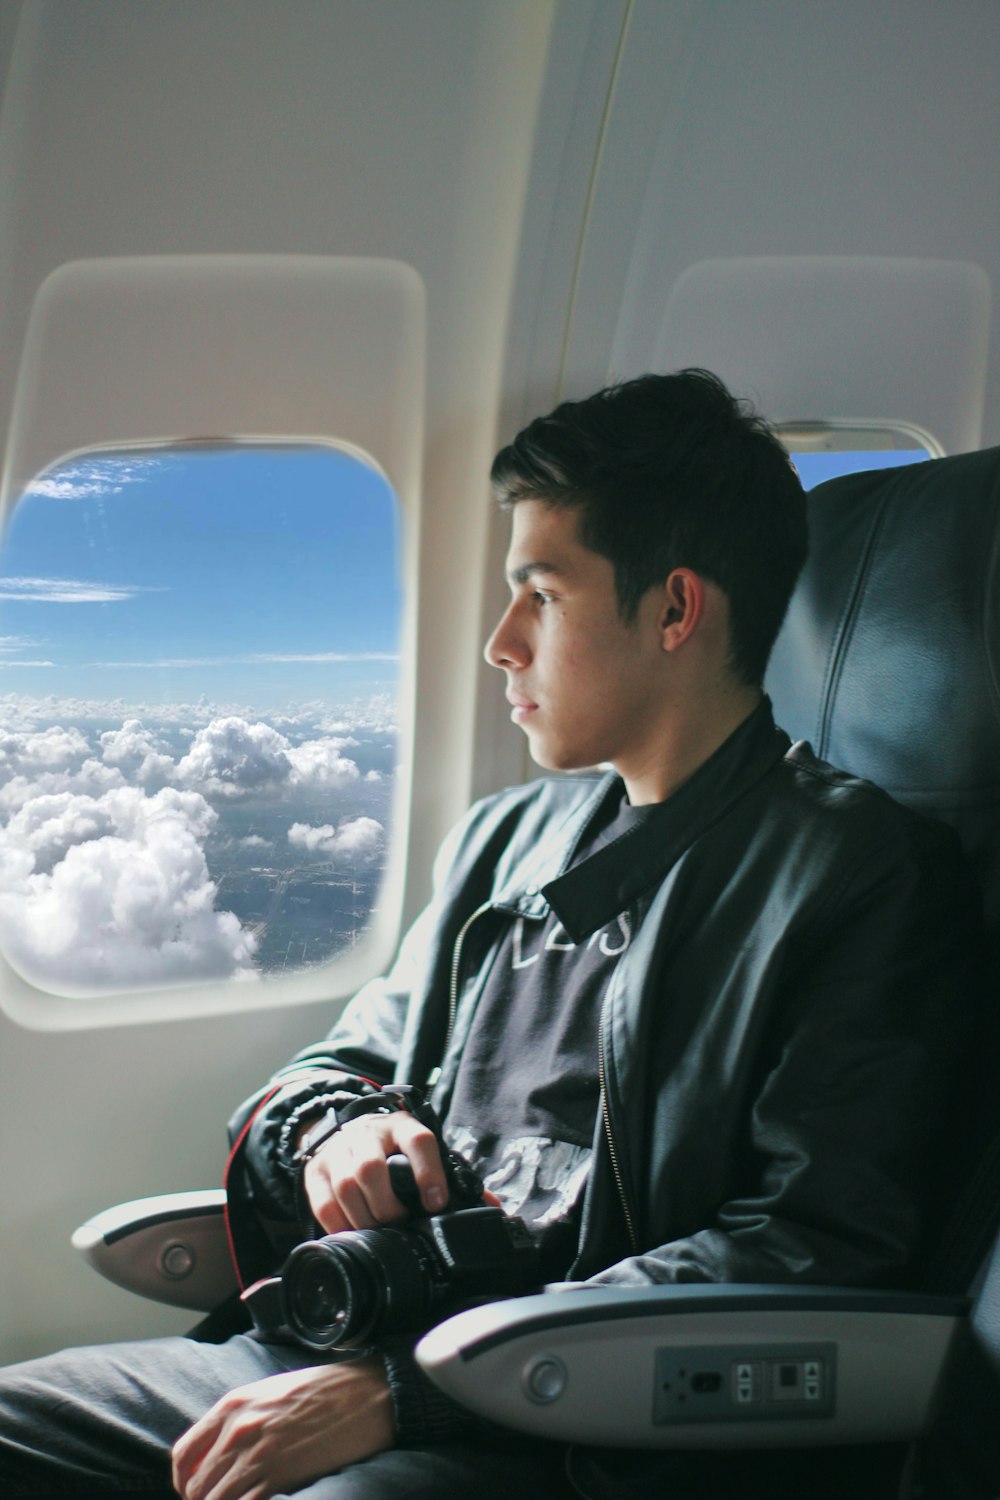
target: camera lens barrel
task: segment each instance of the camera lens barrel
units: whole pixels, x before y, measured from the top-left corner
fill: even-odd
[[[291,1252],[282,1274],[282,1293],[286,1323],[304,1345],[319,1350],[357,1347],[365,1344],[374,1332],[384,1333],[422,1324],[444,1291],[440,1268],[428,1245],[419,1235],[387,1228],[348,1231],[299,1245]]]

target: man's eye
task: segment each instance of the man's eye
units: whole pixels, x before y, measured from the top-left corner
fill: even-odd
[[[533,595],[534,601],[541,606],[552,602],[552,595],[540,590],[534,590]]]

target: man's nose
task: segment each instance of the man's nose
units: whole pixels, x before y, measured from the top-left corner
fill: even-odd
[[[513,605],[503,615],[486,643],[484,650],[484,657],[489,664],[501,669],[524,665],[527,658],[526,646],[515,628],[513,616]]]

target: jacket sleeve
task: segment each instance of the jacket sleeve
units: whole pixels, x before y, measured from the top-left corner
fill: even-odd
[[[249,1123],[243,1163],[252,1193],[262,1211],[283,1219],[295,1217],[295,1177],[279,1148],[284,1123],[294,1111],[302,1115],[314,1100],[318,1119],[323,1110],[323,1100],[338,1088],[363,1092],[367,1084],[382,1085],[391,1081],[414,978],[420,967],[426,932],[433,923],[433,911],[429,907],[411,928],[389,973],[366,984],[354,997],[327,1038],[303,1049],[237,1108],[228,1125],[229,1140],[234,1143]]]
[[[737,1140],[730,1143],[729,1192],[682,1236],[623,1259],[592,1277],[596,1283],[640,1285],[652,1282],[803,1282],[852,1285],[912,1285],[951,1194],[961,1137],[959,1078],[983,1015],[979,894],[950,833],[920,822],[907,858],[900,858],[899,842],[877,851],[852,869],[806,946],[789,944],[769,1026],[765,1029]],[[708,1109],[701,1123],[710,1130]]]
[[[440,895],[467,819],[444,840],[434,867],[434,897],[406,934],[390,972],[365,984],[349,1003],[326,1038],[301,1050],[235,1111],[227,1126],[231,1144],[247,1131],[243,1165],[247,1188],[263,1215],[289,1221],[295,1217],[295,1176],[279,1149],[284,1125],[294,1111],[308,1110],[313,1099],[319,1114],[324,1097],[340,1086],[363,1091],[368,1083],[380,1086],[393,1081],[412,996],[426,985],[431,950],[440,919]]]

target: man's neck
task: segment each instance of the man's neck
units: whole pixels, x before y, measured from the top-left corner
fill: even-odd
[[[739,727],[761,703],[764,694],[757,688],[746,687],[699,706],[699,711],[693,714],[672,716],[661,737],[633,760],[615,766],[624,780],[629,801],[635,807],[666,801]]]

